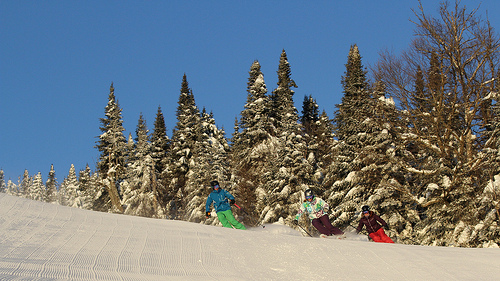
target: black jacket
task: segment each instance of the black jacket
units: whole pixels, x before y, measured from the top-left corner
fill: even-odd
[[[386,227],[387,223],[381,218],[377,215],[370,211],[370,215],[367,217],[363,216],[360,220],[358,226],[356,230],[359,233],[362,229],[365,225],[368,232],[368,233],[372,233],[377,231],[382,227]]]

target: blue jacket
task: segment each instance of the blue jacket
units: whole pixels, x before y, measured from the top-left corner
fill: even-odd
[[[232,208],[231,207],[227,199],[232,200],[234,200],[234,196],[233,196],[227,191],[221,188],[220,188],[216,191],[212,191],[208,197],[206,203],[206,212],[210,212],[210,206],[213,202],[216,213],[222,211],[230,210]]]

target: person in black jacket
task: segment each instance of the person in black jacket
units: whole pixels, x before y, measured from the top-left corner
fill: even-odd
[[[365,205],[362,208],[363,217],[360,220],[356,232],[359,233],[365,225],[371,239],[375,242],[394,243],[392,239],[385,234],[383,227],[387,228],[388,227],[386,222],[376,214],[369,210],[369,207]]]

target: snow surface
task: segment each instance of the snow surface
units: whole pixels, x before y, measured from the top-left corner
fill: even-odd
[[[0,193],[0,280],[500,280],[500,249],[472,249],[383,244],[363,241],[362,237],[351,234],[344,240],[302,237],[300,233],[286,226],[274,224],[247,230],[237,230],[180,221],[161,220],[89,211],[20,198]]]

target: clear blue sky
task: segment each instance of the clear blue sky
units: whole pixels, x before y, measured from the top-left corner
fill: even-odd
[[[79,171],[88,163],[93,170],[99,153],[94,147],[108,97],[110,83],[114,82],[115,94],[123,111],[125,133],[134,132],[141,112],[152,130],[158,106],[162,108],[170,138],[176,122],[175,115],[182,77],[185,72],[198,106],[213,112],[217,125],[225,128],[228,138],[233,131],[233,126],[246,101],[246,86],[249,68],[254,60],[259,60],[269,92],[276,88],[278,63],[282,49],[286,50],[294,79],[298,85],[294,99],[299,113],[305,95],[312,95],[322,109],[331,117],[342,96],[341,81],[349,48],[354,43],[358,44],[366,68],[376,62],[380,50],[388,48],[398,53],[409,46],[415,25],[409,21],[416,18],[410,8],[417,8],[418,0],[298,1],[69,1],[30,1],[0,0],[0,169],[4,170],[6,179],[14,181],[27,169],[32,176],[40,171],[45,182],[52,163],[58,179],[61,183],[73,163]],[[493,27],[500,29],[500,0],[468,0],[461,3],[475,9],[481,2],[480,15],[488,10]],[[435,15],[438,5],[436,0],[423,0],[423,7],[429,13]]]

